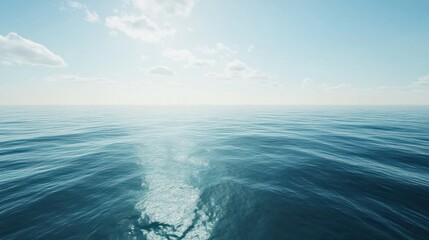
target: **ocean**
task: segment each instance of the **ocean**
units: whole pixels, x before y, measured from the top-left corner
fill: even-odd
[[[0,107],[0,239],[245,239],[429,239],[429,107],[405,106],[397,107],[342,106],[329,107],[281,106],[229,107],[222,106],[198,107],[55,107]]]

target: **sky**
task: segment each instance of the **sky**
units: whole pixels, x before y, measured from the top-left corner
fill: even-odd
[[[93,1],[46,0],[42,1],[2,0],[0,4],[0,105],[377,105],[429,105],[429,0],[362,0],[358,1],[330,0],[146,0],[115,0]]]

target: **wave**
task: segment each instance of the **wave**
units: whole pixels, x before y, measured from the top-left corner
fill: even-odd
[[[428,222],[429,176],[429,109],[420,107],[363,108],[359,107],[342,108],[268,107],[236,108],[230,107],[158,109],[148,108],[0,108],[0,239],[345,239],[425,239],[429,234]]]

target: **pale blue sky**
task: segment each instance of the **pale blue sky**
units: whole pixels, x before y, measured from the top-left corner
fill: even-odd
[[[239,104],[429,104],[429,1],[369,0],[354,1],[334,0],[325,1],[305,0],[286,1],[232,0],[170,0],[42,1],[4,0],[0,3],[0,104]]]

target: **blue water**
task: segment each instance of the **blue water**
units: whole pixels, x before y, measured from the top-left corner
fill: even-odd
[[[429,239],[429,107],[1,107],[0,112],[0,239],[287,239]]]

